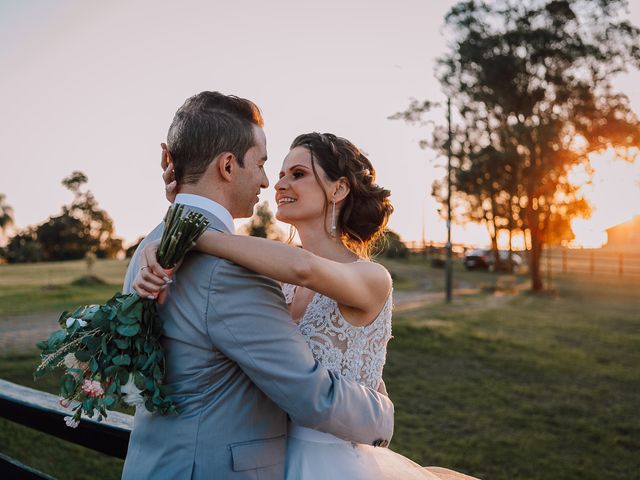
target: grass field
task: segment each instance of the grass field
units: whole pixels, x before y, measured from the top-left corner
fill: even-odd
[[[385,374],[388,390],[396,406],[396,432],[391,447],[421,464],[447,466],[486,479],[632,480],[640,478],[640,417],[637,413],[640,397],[640,285],[618,280],[578,279],[555,279],[555,291],[547,295],[533,295],[521,290],[526,278],[456,270],[456,286],[463,288],[478,288],[479,293],[455,298],[453,305],[438,303],[395,314]],[[0,420],[0,450],[59,478],[119,478],[122,463]],[[432,291],[442,287],[442,270],[433,270],[418,259],[390,264],[400,290]],[[31,373],[37,360],[34,350],[0,358],[0,378],[32,386]],[[65,283],[85,273],[79,263],[74,274],[52,271],[51,276]],[[11,273],[14,278],[33,279],[46,287],[36,269],[22,273],[19,267]],[[56,392],[56,384],[50,378],[34,387]],[[115,276],[122,275],[123,267],[114,265],[103,266]],[[12,311],[6,297],[0,297],[0,311]],[[10,286],[1,267],[0,278]],[[37,301],[33,301],[34,308],[45,308]],[[121,281],[113,277],[114,286]]]
[[[101,303],[121,289],[127,262],[119,260],[108,260],[98,261],[89,272],[83,259],[78,261],[25,264],[0,265],[0,322],[6,316],[30,313],[62,311],[84,303]],[[106,283],[98,285],[73,285],[74,280],[89,274],[95,275]]]

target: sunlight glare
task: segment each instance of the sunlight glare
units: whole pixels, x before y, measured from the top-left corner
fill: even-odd
[[[629,163],[616,157],[615,150],[611,148],[603,152],[590,155],[590,160],[594,171],[592,181],[588,183],[588,170],[583,166],[575,168],[570,174],[569,178],[574,183],[582,185],[580,191],[590,203],[593,209],[591,219],[576,219],[572,221],[572,227],[576,236],[570,247],[599,247],[605,244],[607,240],[606,229],[615,225],[629,221],[633,216],[640,213],[640,163]]]

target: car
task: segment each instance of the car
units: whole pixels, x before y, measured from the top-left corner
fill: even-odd
[[[469,270],[509,271],[509,250],[498,250],[500,262],[497,269],[495,265],[495,255],[492,249],[475,249],[468,252],[465,256],[463,262],[466,269]],[[512,271],[517,272],[522,264],[522,257],[518,254],[512,251]]]

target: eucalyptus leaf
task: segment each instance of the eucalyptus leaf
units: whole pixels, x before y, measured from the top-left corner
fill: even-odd
[[[132,312],[130,311],[129,313],[119,312],[117,317],[121,324],[128,325],[138,324],[139,322],[139,316],[137,316]]]
[[[120,368],[117,373],[117,379],[121,386],[127,383],[129,377],[129,373],[127,369]]]
[[[126,337],[130,337],[134,336],[140,332],[140,326],[137,324],[133,325],[119,325],[116,329],[117,332],[122,335]]]
[[[87,351],[82,350],[80,351],[76,351],[75,354],[76,359],[82,362],[87,362],[91,359],[91,354]]]
[[[112,359],[113,364],[119,366],[127,366],[131,364],[131,358],[130,356],[126,354],[122,354],[117,356]]]
[[[65,392],[65,396],[70,394],[74,392],[76,388],[77,384],[76,380],[75,379],[72,375],[67,374],[62,377],[62,381],[63,391]]]
[[[98,371],[99,367],[98,363],[95,358],[96,357],[92,357],[90,360],[89,365],[91,372],[95,374]]]
[[[57,330],[50,335],[47,341],[48,345],[50,348],[54,348],[61,342],[66,338],[66,332],[62,330]]]
[[[85,398],[82,402],[82,407],[84,411],[88,413],[93,411],[93,408],[94,402],[93,398]]]
[[[134,377],[134,383],[137,388],[141,390],[145,390],[145,377],[139,372],[135,372]]]

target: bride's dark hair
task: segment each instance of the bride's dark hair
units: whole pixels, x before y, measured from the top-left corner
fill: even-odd
[[[322,187],[322,183],[316,169],[316,161],[331,182],[345,177],[349,183],[350,191],[343,203],[336,222],[337,229],[345,246],[361,256],[369,256],[372,246],[384,230],[393,209],[389,199],[390,191],[376,184],[376,172],[368,158],[354,145],[350,141],[329,133],[322,134],[314,132],[300,135],[291,144],[291,149],[300,146],[307,148],[311,154],[313,172],[318,182]],[[326,217],[330,200],[327,195],[325,210]]]

